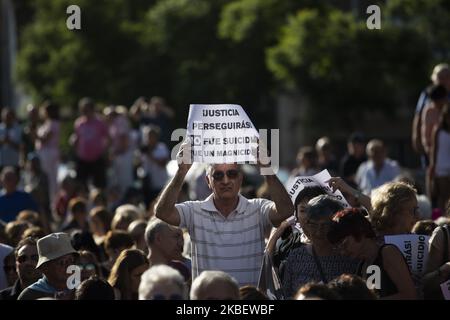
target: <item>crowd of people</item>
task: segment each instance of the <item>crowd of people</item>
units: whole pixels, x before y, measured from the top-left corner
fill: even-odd
[[[73,121],[69,158],[63,161],[60,147],[62,130],[58,106],[48,101],[37,107],[29,105],[27,119],[20,125],[13,110],[3,107],[0,128],[0,164],[2,192],[0,198],[0,300],[60,299],[65,300],[190,300],[349,299],[443,299],[440,284],[450,280],[450,117],[449,112],[450,68],[442,63],[433,70],[431,85],[421,94],[414,119],[412,139],[415,149],[421,155],[426,176],[425,189],[394,160],[389,158],[387,148],[381,138],[368,139],[361,131],[350,134],[347,144],[347,152],[340,160],[334,152],[330,137],[320,137],[315,146],[301,146],[297,158],[297,166],[290,171],[290,179],[281,179],[276,173],[259,175],[257,167],[270,169],[270,164],[208,164],[190,163],[188,144],[182,144],[176,159],[171,159],[169,140],[174,112],[161,97],[140,98],[129,108],[122,106],[109,106],[99,110],[93,100],[86,98],[79,100],[79,116]],[[417,234],[430,236],[427,264],[423,275],[414,274],[401,251],[394,245],[385,243],[385,236]],[[321,186],[306,186],[292,200],[287,191],[286,182],[301,176],[311,176],[325,169],[333,176],[327,182],[332,192]],[[380,271],[379,286],[369,286],[372,266]],[[347,208],[331,194],[338,190],[346,197]]]

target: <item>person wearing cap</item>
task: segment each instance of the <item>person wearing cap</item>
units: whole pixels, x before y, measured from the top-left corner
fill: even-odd
[[[331,218],[337,212],[343,209],[343,205],[328,195],[319,195],[309,201],[303,209],[304,211],[303,216],[300,222],[303,230],[310,241],[308,244],[300,245],[292,249],[285,263],[282,281],[282,287],[286,298],[293,297],[299,288],[311,281],[327,283],[338,276],[345,273],[350,274],[355,274],[357,270],[358,260],[346,257],[336,252],[327,237],[328,232],[332,224]]]
[[[36,268],[42,272],[43,277],[25,289],[20,295],[18,300],[34,300],[48,297],[53,298],[59,296],[69,296],[72,291],[68,286],[67,280],[71,274],[67,272],[70,265],[75,265],[75,258],[78,252],[72,247],[69,235],[65,233],[53,233],[38,240],[37,244],[39,259]]]
[[[347,154],[341,159],[340,166],[340,176],[349,184],[354,187],[356,186],[355,177],[358,168],[363,162],[367,160],[366,151],[365,152],[366,143],[365,138],[363,134],[359,132],[354,132],[349,136],[347,143]]]

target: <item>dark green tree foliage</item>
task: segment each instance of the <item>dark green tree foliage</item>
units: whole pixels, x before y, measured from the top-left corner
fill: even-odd
[[[308,97],[312,104],[309,121],[313,124],[324,123],[339,126],[357,124],[367,109],[385,110],[389,114],[395,117],[395,108],[404,102],[405,92],[417,92],[421,87],[417,85],[428,73],[429,50],[423,38],[416,32],[408,28],[397,28],[384,21],[381,30],[368,30],[364,21],[357,21],[354,16],[334,9],[321,10],[310,9],[299,11],[291,17],[282,31],[278,44],[267,50],[267,64],[269,68],[285,87],[292,89],[300,88],[302,93]]]
[[[25,29],[21,38],[21,48],[18,59],[17,70],[20,77],[34,96],[39,99],[50,97],[63,104],[74,104],[82,96],[87,95],[104,102],[128,103],[142,92],[148,92],[152,79],[147,73],[152,61],[144,55],[130,25],[140,19],[153,1],[81,0],[74,1],[64,0],[37,0],[33,3],[35,11],[35,18]],[[82,30],[69,31],[66,26],[66,8],[73,3],[81,7]]]
[[[382,7],[382,30],[368,30],[365,25],[366,12],[353,15],[337,6],[341,1],[309,0],[88,0],[18,0],[34,11],[33,19],[22,30],[17,68],[18,75],[36,98],[50,97],[62,104],[74,105],[81,96],[88,95],[103,103],[117,103],[129,105],[139,96],[162,95],[178,109],[178,125],[183,126],[186,121],[188,103],[238,103],[244,105],[257,126],[272,126],[276,124],[272,106],[281,89],[295,89],[307,96],[312,105],[308,120],[317,127],[333,125],[351,127],[367,109],[383,110],[395,117],[396,105],[414,104],[419,92],[426,84],[433,63],[448,56],[449,4],[444,0],[392,0]],[[78,4],[82,10],[82,31],[69,31],[66,27],[66,7],[72,4]]]

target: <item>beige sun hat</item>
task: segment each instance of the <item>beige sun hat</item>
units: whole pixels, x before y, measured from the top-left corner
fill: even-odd
[[[53,233],[42,238],[37,241],[37,247],[39,258],[36,268],[38,268],[45,263],[56,259],[69,254],[75,254],[78,252],[71,246],[71,240],[68,234],[60,232],[62,233]]]

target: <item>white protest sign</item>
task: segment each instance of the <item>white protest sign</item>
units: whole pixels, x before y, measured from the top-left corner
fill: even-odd
[[[426,265],[428,258],[428,243],[430,238],[429,236],[413,234],[401,234],[403,235],[384,236],[385,243],[394,245],[401,251],[405,258],[408,264],[413,275],[421,277],[425,273]]]
[[[191,104],[189,112],[187,128],[187,136],[191,142],[192,162],[211,163],[242,163],[246,162],[257,163],[257,151],[259,135],[253,124],[243,109],[240,105],[224,104],[213,105]]]
[[[300,176],[290,179],[287,183],[287,190],[289,195],[294,203],[299,193],[306,187],[322,187],[327,194],[334,198],[338,201],[346,208],[350,207],[350,206],[340,191],[336,190],[334,193],[326,181],[330,180],[331,176],[326,169],[313,176],[305,177]]]
[[[440,285],[441,289],[442,292],[445,300],[450,300],[450,280],[448,280]]]

